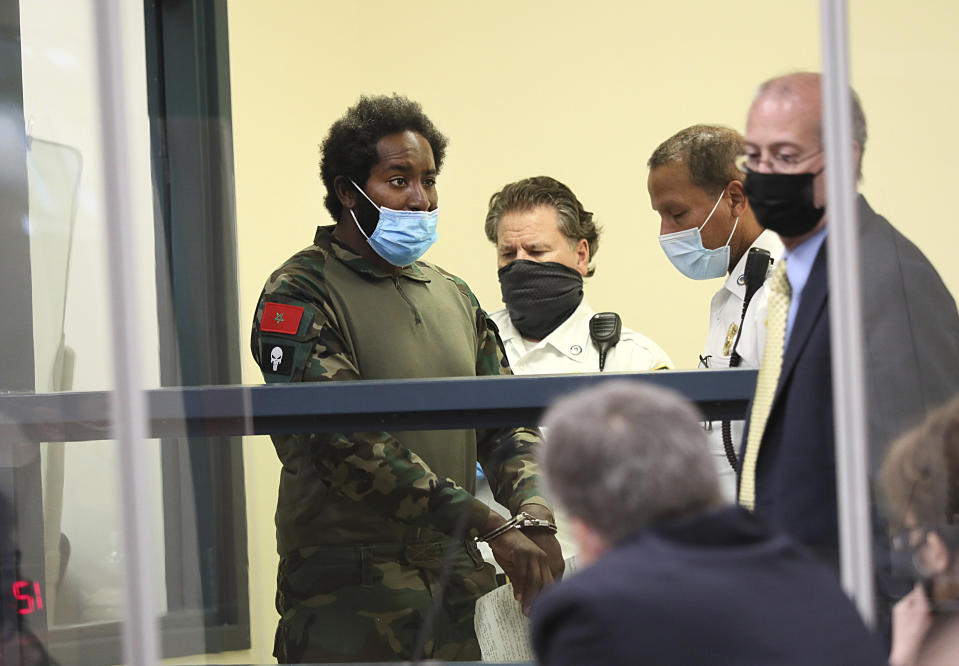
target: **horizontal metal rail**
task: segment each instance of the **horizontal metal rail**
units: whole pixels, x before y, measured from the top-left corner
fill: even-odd
[[[261,386],[220,386],[163,388],[147,391],[149,438],[185,436],[189,437],[317,432],[505,427],[537,424],[545,408],[559,396],[596,383],[618,379],[639,380],[675,390],[697,405],[707,420],[743,419],[757,379],[755,369],[714,370],[562,375],[302,383]],[[110,391],[0,395],[0,436],[4,441],[25,443],[54,441],[73,442],[112,439]]]

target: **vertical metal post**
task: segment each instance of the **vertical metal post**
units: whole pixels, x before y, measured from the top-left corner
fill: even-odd
[[[20,8],[17,1],[0,0],[0,113],[0,152],[3,156],[0,171],[0,250],[0,309],[9,315],[0,317],[0,363],[0,391],[35,391],[35,371],[31,264],[27,162],[27,141],[24,128],[24,106],[22,72]]]
[[[99,74],[99,97],[104,169],[104,213],[106,222],[109,271],[109,295],[112,306],[115,389],[113,393],[112,417],[118,449],[118,478],[121,497],[122,536],[125,555],[123,560],[126,613],[124,623],[124,660],[126,664],[149,665],[158,661],[158,636],[154,584],[153,518],[150,505],[150,461],[145,454],[146,404],[141,377],[138,348],[140,342],[137,305],[137,271],[133,227],[136,219],[131,200],[132,184],[127,167],[130,161],[129,128],[122,33],[122,4],[129,8],[143,6],[118,0],[102,0],[93,3],[95,24],[97,28],[97,58]]]
[[[823,74],[822,85],[824,146],[826,154],[826,178],[828,209],[828,268],[835,430],[842,586],[854,600],[865,622],[872,627],[875,621],[873,586],[872,541],[867,468],[867,431],[860,271],[850,91],[848,72],[848,38],[845,0],[821,0]]]

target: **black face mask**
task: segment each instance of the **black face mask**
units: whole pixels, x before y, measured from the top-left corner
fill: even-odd
[[[513,324],[525,338],[537,340],[543,339],[570,316],[580,304],[583,296],[583,278],[579,272],[565,265],[554,262],[537,262],[526,260],[516,260],[498,270],[502,296]]]
[[[785,174],[748,171],[743,187],[751,207],[760,225],[784,237],[798,237],[812,231],[823,217],[826,208],[818,208],[814,205],[813,188],[813,180],[818,173]]]

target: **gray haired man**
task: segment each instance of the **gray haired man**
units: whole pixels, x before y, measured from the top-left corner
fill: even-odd
[[[783,534],[771,530],[759,517],[722,500],[717,474],[698,412],[676,393],[644,384],[613,380],[560,399],[546,414],[547,438],[538,456],[552,494],[567,510],[580,546],[580,572],[544,593],[532,606],[532,639],[540,664],[622,664],[643,662],[661,664],[729,663],[746,664],[885,664],[879,642],[870,635],[830,572]]]
[[[550,374],[613,371],[639,372],[669,368],[672,364],[665,351],[650,338],[623,326],[616,345],[602,353],[591,334],[590,323],[595,313],[584,297],[584,278],[592,276],[595,270],[594,258],[598,250],[601,229],[570,188],[556,179],[546,176],[536,176],[508,184],[491,197],[484,228],[487,238],[496,246],[498,273],[505,308],[490,315],[499,332],[513,374]]]

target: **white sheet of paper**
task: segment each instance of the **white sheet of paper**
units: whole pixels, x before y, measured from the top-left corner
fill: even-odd
[[[510,583],[493,590],[477,600],[475,608],[474,625],[480,648],[483,661],[504,662],[519,662],[534,661],[534,656],[531,644],[528,618],[523,615],[521,605],[513,598],[513,587]],[[574,573],[576,569],[575,557],[569,557],[565,563],[564,578]]]
[[[511,583],[495,589],[477,600],[475,610],[474,624],[483,660],[500,662],[521,661],[533,661],[533,654],[530,640],[528,619],[524,616],[520,604],[513,598],[513,587]]]

